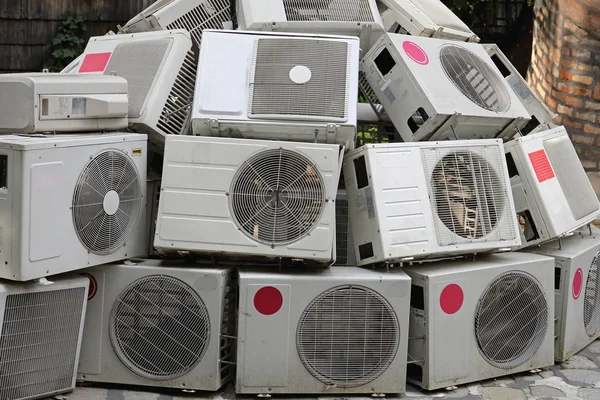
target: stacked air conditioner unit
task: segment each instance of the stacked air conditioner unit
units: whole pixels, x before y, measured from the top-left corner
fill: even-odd
[[[0,399],[26,399],[49,398],[75,389],[77,367],[86,311],[89,281],[82,277],[62,278],[52,278],[52,282],[0,283],[0,354],[2,354],[2,368],[0,372]]]
[[[410,298],[410,280],[402,270],[385,273],[356,268],[339,267],[335,268],[273,273],[245,268],[239,270],[239,296],[236,392],[257,394],[314,393],[324,394],[345,393],[368,393],[373,395],[404,392],[408,335],[408,314]]]
[[[429,390],[444,388],[553,365],[554,339],[554,300],[553,296],[554,278],[554,260],[549,257],[524,253],[508,253],[497,255],[486,255],[473,262],[461,260],[439,262],[428,266],[408,267],[402,269],[411,277],[410,338],[408,349],[409,360],[407,380]]]
[[[301,259],[323,263],[335,262],[335,200],[342,160],[342,152],[339,146],[334,145],[218,138],[167,136],[158,217],[154,245],[159,251],[179,250],[235,256],[256,256],[278,258]]]
[[[524,247],[533,245],[566,235],[598,218],[600,214],[600,203],[579,159],[575,149],[564,127],[559,127],[518,138],[505,144],[506,158],[520,230]]]
[[[192,41],[189,33],[184,30],[92,37],[88,43],[78,73],[108,75],[115,74],[126,79],[129,85],[129,125],[133,130],[150,133],[149,139],[161,149],[164,145],[164,137],[169,134],[187,134],[189,113],[193,95],[196,72],[196,59],[192,49]]]
[[[166,263],[156,260],[118,265],[114,264],[90,269],[85,272],[93,282],[94,291],[90,294],[77,378],[85,382],[92,382],[210,391],[217,390],[232,378],[234,323],[235,291],[231,279],[232,268],[226,267],[201,268],[176,262]]]
[[[509,139],[529,123],[531,116],[511,89],[487,53],[484,47],[476,43],[468,43],[388,33],[371,49],[361,61],[361,70],[405,142],[430,140],[489,138],[500,138]]]
[[[348,200],[348,196],[345,189],[339,189],[337,195],[335,202],[336,237],[336,261],[335,266],[356,266],[356,260],[353,242],[352,239],[352,232],[350,228],[350,221]]]
[[[556,361],[563,362],[600,337],[600,237],[597,230],[593,233],[584,230],[575,233],[573,236],[549,243],[531,249],[530,251],[555,258],[555,338],[554,356]]]
[[[193,133],[197,135],[258,139],[269,139],[302,142],[338,143],[349,149],[353,148],[356,135],[357,111],[359,46],[358,39],[349,37],[229,31],[207,31],[203,35],[192,117]]]
[[[128,85],[125,79],[112,76],[88,76],[77,74],[40,73],[29,73],[25,74],[0,74],[0,108],[0,133],[25,134],[40,132],[80,132],[125,129],[128,125]]]
[[[358,265],[401,262],[421,258],[439,257],[457,254],[485,252],[518,247],[521,243],[501,140],[480,140],[382,144],[366,145],[347,154],[344,161],[344,178],[349,200],[349,214]]]
[[[23,281],[44,277],[146,254],[145,192],[146,188],[146,152],[147,136],[141,134],[109,133],[84,135],[18,136],[6,135],[0,137],[0,238],[3,247],[0,253],[0,278]]]
[[[238,25],[240,30],[255,31],[276,31],[285,32],[330,34],[360,37],[361,50],[366,52],[384,33],[383,23],[375,0],[236,0]]]

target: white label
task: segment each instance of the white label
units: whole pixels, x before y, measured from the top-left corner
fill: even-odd
[[[528,87],[521,79],[518,75],[514,75],[508,79],[508,82],[513,89],[516,94],[523,100],[524,100],[531,96],[532,95],[531,91]]]

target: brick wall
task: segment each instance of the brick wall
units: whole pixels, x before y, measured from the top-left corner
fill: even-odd
[[[529,83],[551,109],[559,114],[554,123],[566,125],[584,166],[589,171],[600,171],[600,0],[536,0],[535,7],[534,39],[531,65],[528,72]]]

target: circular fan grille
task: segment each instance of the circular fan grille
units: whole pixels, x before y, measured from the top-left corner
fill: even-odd
[[[261,152],[246,160],[234,178],[229,196],[233,216],[240,229],[256,241],[273,245],[296,241],[311,231],[319,221],[325,202],[325,191],[323,179],[314,164],[308,159],[297,152],[281,149],[274,149]]]
[[[594,259],[591,264],[586,283],[584,302],[584,321],[586,332],[590,337],[595,336],[600,330],[600,289],[598,286],[600,282],[600,252]]]
[[[301,316],[297,331],[297,350],[304,365],[313,376],[325,384],[343,388],[357,387],[372,381],[381,375],[391,363],[397,351],[400,333],[397,319],[390,305],[378,294],[366,288],[358,286],[343,286],[325,292],[310,303]]]
[[[476,239],[487,236],[498,224],[503,212],[504,185],[489,163],[482,157],[471,152],[452,152],[441,159],[433,170],[432,177],[435,210],[439,218],[446,227],[455,234],[468,239]]]
[[[440,51],[440,59],[442,67],[450,81],[466,96],[472,101],[483,108],[495,112],[506,112],[510,106],[510,99],[508,91],[503,81],[494,70],[487,65],[487,63],[478,56],[465,48],[457,45],[444,45]]]
[[[116,150],[108,150],[99,154],[92,159],[80,175],[74,190],[72,206],[72,212],[74,224],[77,234],[84,246],[93,253],[100,254],[111,254],[121,247],[128,238],[136,224],[142,205],[142,192],[137,169],[129,157],[125,154]]]
[[[523,364],[533,356],[540,346],[546,334],[548,326],[548,313],[547,304],[542,288],[535,278],[525,273],[512,271],[501,275],[492,281],[480,298],[477,307],[475,318],[475,330],[478,347],[484,358],[492,365],[499,368],[510,369]]]
[[[156,380],[168,380],[175,379],[184,375],[197,365],[203,356],[210,339],[210,323],[207,308],[195,291],[186,284],[170,276],[152,275],[135,281],[120,294],[113,305],[109,326],[111,342],[121,362],[135,373],[147,379]]]

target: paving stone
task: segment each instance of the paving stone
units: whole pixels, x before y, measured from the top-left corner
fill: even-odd
[[[584,388],[580,389],[579,388],[578,395],[579,397],[584,400],[596,400],[600,399],[600,389]]]
[[[469,391],[467,387],[465,386],[461,386],[456,389],[451,391],[447,392],[446,398],[452,398],[452,399],[465,397],[469,395]]]
[[[531,386],[530,391],[531,395],[535,397],[547,397],[551,398],[560,397],[565,397],[565,393],[555,388],[548,386],[541,385],[539,386]]]
[[[554,377],[555,375],[555,373],[551,370],[547,370],[549,371],[543,371],[539,373],[540,376],[545,379],[547,378]]]
[[[561,368],[566,369],[598,369],[597,364],[588,358],[580,355],[575,355],[570,359],[566,362],[561,365]]]
[[[484,400],[506,400],[508,399],[513,400],[527,400],[527,397],[523,390],[517,389],[498,387],[486,387],[481,390]]]
[[[576,382],[585,384],[592,385],[600,381],[600,372],[585,370],[566,369],[559,372],[565,377],[565,378],[571,382]]]
[[[107,399],[108,393],[109,392],[107,389],[87,388],[77,388],[74,392],[64,395],[70,400],[103,400]]]
[[[586,350],[593,353],[600,354],[600,341],[598,340],[591,343],[591,344],[587,346],[585,350]]]
[[[160,394],[158,393],[145,392],[141,392],[123,391],[122,394],[122,399],[125,400],[159,400]]]

